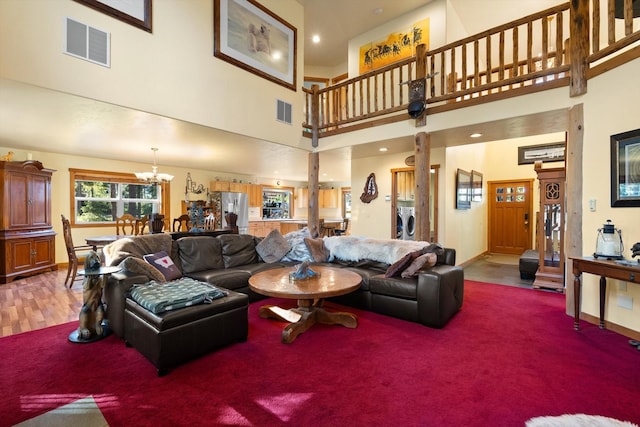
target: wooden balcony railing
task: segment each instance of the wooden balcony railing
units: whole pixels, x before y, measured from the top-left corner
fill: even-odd
[[[571,96],[585,92],[587,78],[595,75],[593,68],[606,63],[601,72],[640,56],[640,19],[632,17],[632,0],[624,0],[624,10],[617,13],[625,18],[616,18],[615,0],[579,0],[573,13],[579,17],[571,21],[569,3],[562,4],[429,51],[420,57],[410,58],[325,88],[303,89],[306,98],[303,134],[317,141],[317,138],[408,119],[406,111],[410,98],[408,82],[426,75],[426,91],[427,115],[481,103],[569,85],[573,79]],[[579,24],[588,21],[587,27]],[[583,62],[587,67],[579,67]]]

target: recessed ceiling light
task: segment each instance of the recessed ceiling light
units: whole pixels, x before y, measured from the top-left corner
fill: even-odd
[[[388,148],[384,147],[383,147],[379,148],[380,153],[381,152],[385,152],[388,151]]]
[[[373,14],[378,15],[382,13],[383,12],[383,8],[382,7],[378,7],[372,10],[372,12]]]
[[[316,44],[320,42],[320,36],[316,34],[312,36],[312,42]]]
[[[472,138],[478,138],[482,136],[482,134],[480,133],[474,133],[469,136]]]

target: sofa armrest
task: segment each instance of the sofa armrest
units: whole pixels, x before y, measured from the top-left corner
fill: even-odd
[[[124,313],[127,293],[133,285],[148,282],[147,276],[125,271],[114,273],[108,277],[103,293],[103,298],[106,305],[106,317],[108,320],[110,329],[120,338],[124,338]]]
[[[447,265],[454,266],[456,263],[456,250],[451,248],[445,248],[444,251],[443,263]]]
[[[417,298],[418,304],[419,322],[430,327],[439,328],[443,327],[447,322],[462,306],[464,289],[464,273],[462,267],[443,264],[439,265],[419,274],[417,288]]]

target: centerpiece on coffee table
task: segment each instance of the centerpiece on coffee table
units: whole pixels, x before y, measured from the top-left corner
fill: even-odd
[[[289,276],[290,280],[296,281],[301,280],[307,280],[313,277],[319,277],[320,273],[313,271],[309,266],[309,261],[305,261],[297,266],[296,271],[292,272]]]

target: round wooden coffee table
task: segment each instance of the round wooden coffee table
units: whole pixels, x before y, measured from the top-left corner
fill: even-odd
[[[282,334],[282,343],[292,343],[298,335],[304,332],[316,323],[331,324],[337,324],[352,328],[357,328],[357,316],[351,313],[343,312],[329,312],[323,309],[324,298],[346,294],[358,290],[362,278],[358,274],[344,269],[318,266],[312,266],[311,269],[320,275],[306,280],[290,280],[290,273],[296,271],[295,267],[278,268],[258,273],[249,278],[249,288],[260,294],[273,297],[296,299],[299,307],[287,310],[276,306],[267,305],[260,308],[259,312],[260,318],[272,318],[292,322],[284,328]]]

